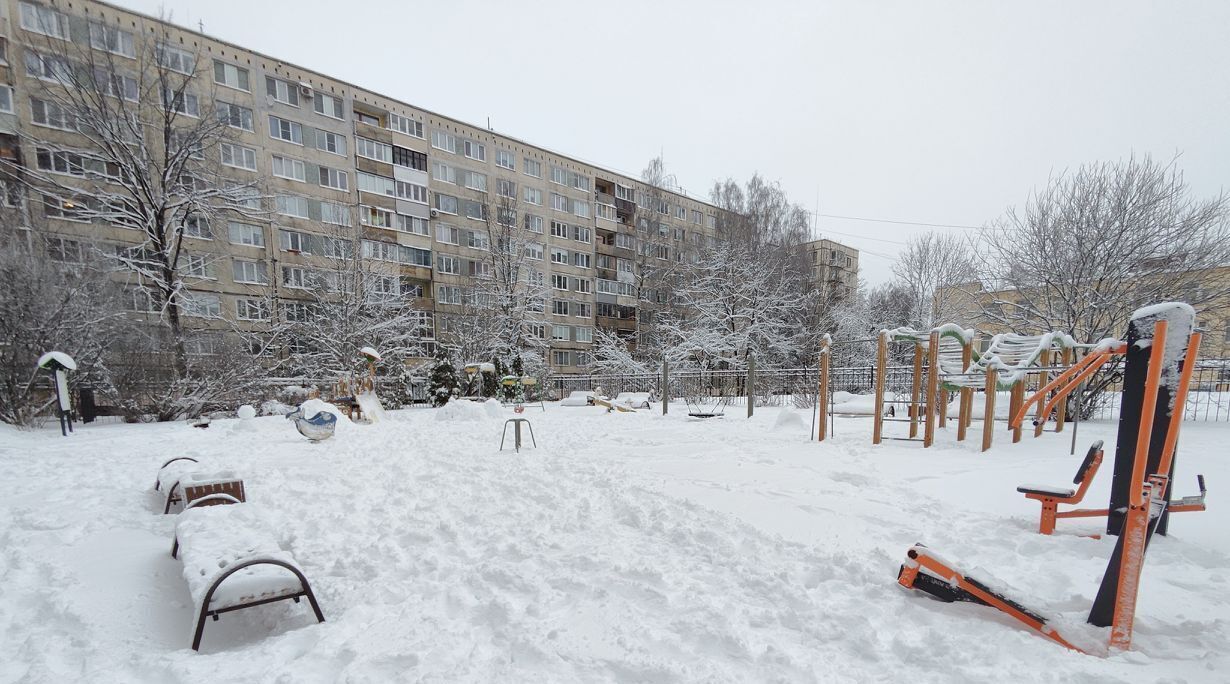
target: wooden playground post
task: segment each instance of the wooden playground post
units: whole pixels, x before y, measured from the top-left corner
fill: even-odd
[[[1062,432],[1063,430],[1066,418],[1066,412],[1067,400],[1059,402],[1056,414],[1056,432]],[[1061,353],[1061,365],[1067,368],[1073,363],[1074,350],[1066,346]]]
[[[824,441],[827,436],[828,381],[828,377],[830,361],[829,344],[827,338],[821,341],[819,364],[819,379],[817,401],[817,441]]]
[[[883,330],[879,333],[876,360],[874,421],[873,425],[873,446],[881,443],[882,439],[885,381],[887,358],[887,331]]]
[[[964,378],[959,394],[959,408],[957,438],[958,442],[964,441],[969,423],[969,414],[972,407],[972,388],[966,387]],[[972,357],[972,342],[967,341],[963,344],[962,355],[962,374],[968,373]]]
[[[984,452],[990,449],[992,444],[995,404],[997,387],[997,370],[993,367],[988,367],[986,371],[985,397],[983,430],[982,451]]]
[[[917,438],[919,418],[919,408],[922,388],[923,355],[921,342],[915,341],[914,346],[913,373],[911,392],[911,401],[909,409],[909,417],[910,423],[909,438]]]
[[[941,398],[938,383],[938,365],[940,333],[934,329],[930,334],[928,345],[927,362],[928,366],[927,371],[926,397],[925,406],[924,448],[930,447],[934,439],[937,410],[943,410],[944,406],[936,406]]]
[[[1010,393],[1010,400],[1009,415],[1014,416],[1021,408],[1024,402],[1024,396],[1026,387],[1027,378],[1019,378],[1012,386]],[[1014,428],[1010,428],[1012,431],[1012,441],[1014,444],[1020,442],[1022,435],[1022,425],[1018,425]]]

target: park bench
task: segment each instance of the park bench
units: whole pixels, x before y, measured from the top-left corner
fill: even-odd
[[[227,494],[241,502],[245,500],[243,482],[235,473],[228,471],[209,473],[201,472],[198,461],[190,457],[175,457],[163,463],[158,472],[154,489],[164,496],[164,514],[169,513],[173,505],[181,502],[186,507],[192,500],[219,493]],[[192,487],[192,493],[187,492],[188,487]]]
[[[226,493],[211,493],[190,501],[177,522],[171,556],[180,558],[195,610],[192,649],[199,650],[207,618],[218,621],[220,614],[287,599],[299,603],[301,597],[306,597],[318,621],[323,623],[324,617],[308,582],[291,553],[280,546],[277,535],[258,507],[250,505],[218,505],[240,503],[235,497]]]

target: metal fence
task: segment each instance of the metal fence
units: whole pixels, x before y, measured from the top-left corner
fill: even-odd
[[[706,371],[673,371],[669,373],[671,397],[694,403],[708,405],[747,406],[747,372],[743,370]],[[1195,369],[1185,409],[1185,420],[1230,422],[1230,359],[1201,360]],[[812,408],[815,403],[819,377],[818,368],[791,368],[787,369],[757,369],[754,374],[753,394],[756,406],[792,405],[799,408]],[[660,373],[642,374],[560,375],[552,377],[548,385],[559,399],[574,391],[597,391],[612,397],[622,392],[648,392],[655,400],[659,397],[662,379]],[[874,391],[876,369],[872,366],[830,368],[829,383],[831,392],[848,392],[854,394],[870,394]],[[1117,419],[1121,393],[1113,386],[1093,400],[1085,413],[1086,419]],[[913,366],[889,366],[886,391],[909,393],[913,377]]]

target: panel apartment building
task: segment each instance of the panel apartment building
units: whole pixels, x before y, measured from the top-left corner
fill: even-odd
[[[186,233],[186,285],[192,304],[186,320],[206,328],[217,315],[256,331],[301,299],[303,274],[315,266],[326,237],[347,226],[361,232],[361,254],[397,272],[396,288],[424,312],[424,333],[440,339],[448,314],[462,312],[467,285],[484,276],[483,253],[490,248],[485,215],[504,198],[516,204],[515,222],[531,236],[524,255],[549,295],[532,333],[550,341],[548,361],[556,373],[578,372],[589,363],[594,326],[634,332],[639,305],[634,286],[638,252],[652,233],[655,259],[683,261],[715,235],[718,209],[681,193],[647,187],[637,180],[362,88],[199,33],[94,0],[0,1],[0,75],[0,132],[7,154],[48,172],[74,144],[74,132],[39,95],[55,66],[45,53],[49,41],[70,41],[76,50],[106,51],[122,82],[124,66],[149,54],[144,45],[159,40],[159,60],[201,82],[199,92],[179,105],[187,116],[223,116],[235,135],[205,154],[218,156],[226,174],[244,183],[259,179],[267,190],[261,220],[237,218]],[[36,199],[29,201],[29,227],[56,245],[52,252],[69,255],[84,240],[122,245],[137,240],[131,231],[97,223],[82,223]]]

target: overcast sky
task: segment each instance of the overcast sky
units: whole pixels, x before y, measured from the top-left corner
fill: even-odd
[[[290,2],[236,0],[116,0],[121,5],[154,15],[164,8],[175,21],[217,37],[441,113],[502,132],[634,176],[659,152],[688,194],[705,198],[715,178],[747,179],[754,171],[781,183],[793,200],[821,214],[977,227],[1017,203],[1052,174],[1085,162],[1149,153],[1165,159],[1182,152],[1180,165],[1195,192],[1216,195],[1230,183],[1230,2],[1129,1],[901,2],[641,1],[572,2],[309,0]],[[818,217],[819,234],[863,249],[863,277],[872,284],[889,279],[892,256],[920,226]]]

